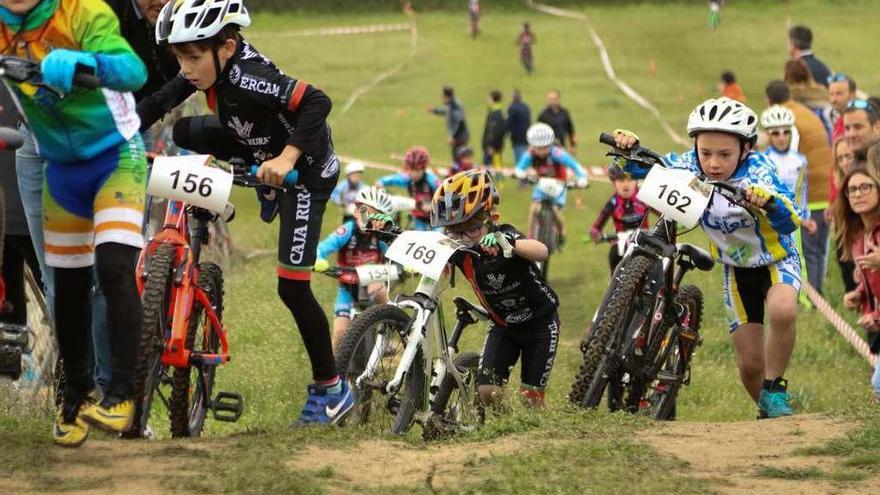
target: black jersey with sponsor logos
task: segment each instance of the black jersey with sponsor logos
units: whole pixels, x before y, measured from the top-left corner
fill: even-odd
[[[301,177],[316,169],[322,169],[332,152],[331,132],[326,118],[331,109],[331,101],[326,94],[304,81],[289,77],[243,39],[239,38],[236,53],[226,64],[220,76],[213,86],[205,91],[208,103],[224,127],[252,151],[256,160],[261,161],[277,156],[288,144],[296,147],[304,153],[296,165]],[[181,73],[158,91],[142,100],[136,107],[142,123],[141,130],[146,129],[180,104],[196,91],[196,87]]]
[[[483,306],[489,311],[492,318],[496,323],[503,326],[527,324],[545,319],[553,314],[558,307],[558,296],[547,283],[536,264],[516,255],[507,259],[500,253],[495,256],[483,253],[479,256],[464,252],[458,252],[452,261],[463,273],[474,289]],[[513,244],[518,239],[526,237],[510,225],[504,224],[497,227],[497,231],[502,233]]]

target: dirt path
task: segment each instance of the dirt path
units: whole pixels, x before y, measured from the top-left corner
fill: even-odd
[[[842,436],[855,425],[819,415],[802,415],[777,420],[721,423],[683,422],[665,423],[642,434],[641,438],[662,453],[679,458],[687,463],[690,474],[698,478],[709,480],[716,491],[726,494],[861,494],[873,492],[877,480],[855,482],[836,482],[828,479],[828,475],[836,469],[836,461],[832,458],[798,455],[796,451],[807,447],[824,445],[829,441]]]
[[[506,456],[522,450],[528,443],[524,436],[514,435],[487,442],[454,444],[438,444],[416,447],[400,442],[377,440],[361,442],[354,447],[341,450],[310,446],[287,464],[292,468],[306,470],[319,470],[325,466],[332,466],[334,470],[332,493],[356,493],[358,487],[378,488],[385,486],[423,486],[432,491],[448,489],[452,480],[461,481],[467,478],[471,467],[479,466],[481,460],[495,456]],[[321,459],[321,464],[316,465],[315,459]]]

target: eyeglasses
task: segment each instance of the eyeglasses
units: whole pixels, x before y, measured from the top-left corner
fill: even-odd
[[[840,72],[842,73],[837,73],[827,76],[827,84],[838,82],[849,81],[850,79],[847,74]]]
[[[774,130],[769,132],[770,135],[776,137],[784,135],[789,137],[792,133],[792,131],[790,130]]]
[[[483,225],[478,225],[472,228],[462,230],[460,229],[446,229],[446,235],[455,240],[473,240],[477,239],[480,235]]]
[[[861,195],[869,194],[877,186],[873,183],[863,183],[856,186],[848,186],[845,192],[847,197],[853,196],[857,191]]]

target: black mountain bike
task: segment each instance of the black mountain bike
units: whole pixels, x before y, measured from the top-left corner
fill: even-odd
[[[583,359],[573,383],[569,398],[573,403],[586,408],[597,408],[607,388],[608,392],[607,404],[611,411],[623,409],[661,419],[674,419],[675,401],[681,386],[689,383],[691,360],[694,348],[700,344],[699,329],[702,315],[703,297],[699,289],[692,285],[681,286],[684,276],[693,269],[709,272],[715,264],[708,252],[690,244],[678,244],[678,223],[662,214],[652,230],[638,232],[614,273],[611,283],[595,316],[591,327],[581,344]],[[609,156],[619,157],[643,167],[663,166],[662,158],[655,152],[638,146],[630,150],[617,149],[612,135],[602,134],[599,142],[612,147]],[[706,181],[707,194],[718,193],[735,204],[745,205],[745,192],[741,188],[722,182]]]

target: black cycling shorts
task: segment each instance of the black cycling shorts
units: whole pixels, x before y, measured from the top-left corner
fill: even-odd
[[[521,355],[521,388],[542,391],[546,388],[557,350],[560,334],[560,324],[557,311],[541,322],[529,322],[521,325],[502,327],[496,324],[490,328],[485,341],[479,367],[477,381],[478,385],[493,385],[502,386],[508,381],[511,370]]]

